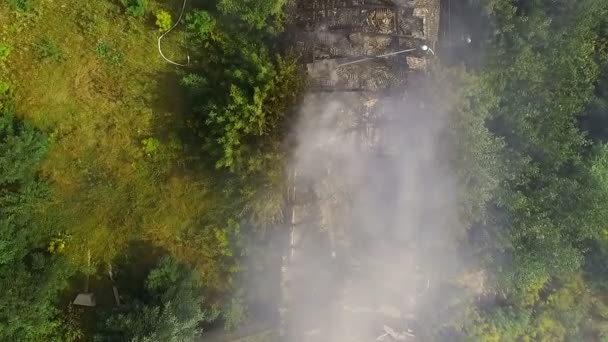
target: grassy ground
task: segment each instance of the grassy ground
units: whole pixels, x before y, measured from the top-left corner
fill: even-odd
[[[127,241],[133,236],[154,239],[179,255],[189,253],[180,236],[206,212],[208,192],[199,180],[167,173],[162,177],[153,176],[154,170],[174,167],[172,157],[159,156],[158,147],[145,150],[144,139],[155,138],[164,146],[169,146],[169,133],[180,125],[184,104],[179,83],[182,70],[163,61],[157,51],[158,30],[154,24],[154,12],[159,8],[166,8],[177,18],[182,1],[150,2],[146,16],[138,18],[128,17],[118,1],[104,0],[30,0],[31,9],[25,12],[15,11],[4,2],[0,3],[0,41],[12,47],[12,51],[0,75],[10,80],[14,94],[17,113],[51,135],[50,155],[44,166],[44,172],[55,185],[53,201],[48,205],[43,223],[58,234],[66,231],[73,235],[67,251],[83,262],[86,248],[91,248],[94,260],[108,261],[125,248]],[[166,55],[179,61],[185,59],[184,34],[178,30],[169,35],[163,44]]]
[[[189,70],[169,64],[160,57],[157,48],[158,31],[154,14],[160,8],[168,10],[176,20],[183,0],[150,0],[146,16],[138,18],[127,16],[119,0],[29,0],[31,7],[26,11],[18,11],[0,0],[0,44],[12,47],[7,61],[0,64],[0,80],[9,80],[18,115],[50,135],[50,150],[42,171],[52,184],[51,199],[42,210],[39,223],[65,242],[65,253],[75,261],[79,271],[61,297],[62,304],[71,302],[77,293],[83,290],[86,274],[90,274],[90,290],[98,297],[98,308],[114,307],[114,300],[107,274],[107,263],[112,264],[121,294],[128,293],[129,285],[119,281],[128,273],[139,284],[157,257],[153,250],[161,250],[195,266],[204,281],[208,304],[221,304],[230,294],[240,269],[237,264],[239,255],[231,255],[232,232],[237,236],[239,227],[226,224],[234,213],[233,193],[227,194],[222,177],[212,170],[214,163],[195,162],[197,171],[183,167],[192,161],[176,135],[180,131],[189,108],[179,79]],[[182,25],[164,40],[163,50],[168,57],[179,62],[186,61],[185,34]],[[250,297],[272,298],[275,279],[267,280],[267,270],[261,266],[246,274],[257,284]],[[63,311],[74,310],[87,334],[94,330],[96,314],[87,308],[68,308]],[[133,252],[133,240],[147,247]],[[89,251],[93,260],[90,267],[86,257]],[[277,260],[260,260],[274,266]],[[190,148],[197,149],[196,142]]]

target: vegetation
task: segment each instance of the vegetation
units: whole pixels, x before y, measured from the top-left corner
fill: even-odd
[[[0,322],[1,341],[193,341],[207,324],[221,324],[231,330],[248,321],[246,291],[239,282],[246,270],[241,258],[256,248],[255,242],[281,220],[285,189],[286,134],[293,119],[292,110],[305,86],[297,57],[278,47],[285,20],[285,0],[217,0],[189,9],[183,24],[166,39],[164,50],[170,56],[190,55],[190,67],[179,70],[157,56],[157,34],[173,26],[171,13],[160,8],[178,8],[180,3],[139,0],[73,0],[68,7],[51,1],[10,0],[0,3],[0,32]],[[435,67],[431,77],[438,103],[451,102],[447,115],[453,168],[458,171],[462,222],[466,229],[457,232],[462,249],[472,252],[489,279],[482,294],[474,298],[457,291],[443,293],[446,305],[437,305],[429,315],[431,340],[494,341],[571,341],[608,339],[608,266],[608,82],[608,3],[601,0],[565,1],[478,0],[491,20],[491,38],[485,43],[486,62],[474,68]],[[90,277],[91,291],[100,297],[96,309],[77,309],[69,304]],[[138,19],[148,13],[156,13],[156,22]],[[120,294],[121,306],[114,304],[113,285]]]
[[[10,326],[0,326],[1,340],[93,340],[190,341],[201,332],[201,324],[212,321],[232,329],[246,321],[247,307],[238,280],[242,271],[240,259],[247,252],[243,243],[274,222],[282,204],[284,149],[282,139],[287,117],[301,81],[295,59],[282,57],[275,47],[278,32],[260,26],[243,35],[238,27],[250,24],[209,5],[204,15],[218,24],[213,33],[223,36],[214,49],[227,57],[205,62],[208,53],[201,45],[210,37],[180,27],[163,42],[163,51],[169,56],[187,54],[182,44],[188,38],[194,73],[185,75],[157,56],[157,30],[148,21],[128,19],[162,8],[157,1],[74,1],[67,7],[51,2],[31,2],[35,7],[18,8],[0,2],[0,18],[11,17],[0,29],[3,62],[0,66],[0,76],[14,84],[9,92],[8,82],[1,82],[3,117],[1,140],[0,169],[7,177],[0,190],[11,190],[11,198],[0,194],[2,216],[1,271],[3,296],[0,315]],[[220,83],[221,69],[236,74],[242,61],[247,78],[238,82],[238,99],[214,89],[215,99],[208,103],[200,99],[211,90],[193,87],[187,82],[208,75],[207,81]],[[98,298],[95,310],[68,305],[82,289],[85,278],[90,278],[90,289]],[[211,107],[225,118],[239,109],[247,110],[233,122],[237,128],[223,130],[220,122],[207,121]],[[158,18],[162,30],[172,25],[168,11]],[[258,22],[276,23],[278,19],[263,19],[271,14],[257,10]],[[116,284],[123,305],[116,307],[111,285]],[[226,136],[225,143],[213,143],[204,137],[213,135],[218,138]],[[260,128],[256,132],[244,127],[247,119]],[[236,76],[222,83],[222,89],[229,89]],[[225,152],[231,147],[238,151],[238,158]],[[253,47],[240,55],[241,44]],[[108,270],[113,270],[115,283],[108,278]],[[285,93],[280,97],[272,97],[273,90]],[[264,217],[266,207],[275,217]],[[15,119],[13,107],[19,110],[19,120]],[[257,66],[254,54],[262,56]],[[241,138],[243,146],[231,142]],[[200,12],[191,10],[192,19]],[[147,248],[133,247],[143,243]]]
[[[55,306],[59,291],[65,288],[71,269],[61,254],[48,253],[45,248],[51,237],[36,224],[36,216],[40,215],[39,207],[48,197],[48,184],[39,174],[40,163],[47,153],[48,145],[46,136],[32,127],[16,119],[6,88],[0,96],[0,186],[0,316],[4,323],[0,328],[0,339],[5,340],[41,340],[57,338],[68,335],[70,327],[62,324],[59,311]]]
[[[145,281],[144,291],[131,294],[132,298],[125,306],[108,314],[95,337],[95,341],[165,341],[176,342],[193,340],[197,334],[197,328],[200,322],[214,320],[214,314],[202,311],[201,306],[203,302],[201,282],[193,270],[186,265],[180,264],[170,257],[164,257],[159,262],[157,266],[151,270]]]
[[[43,39],[36,47],[36,53],[39,59],[43,61],[60,62],[64,59],[63,52],[56,42],[48,39]]]
[[[98,58],[107,63],[116,64],[120,63],[122,58],[120,53],[111,48],[108,44],[103,41],[99,41],[96,47],[96,51]]]
[[[218,169],[234,176],[229,189],[240,200],[239,207],[249,207],[248,216],[255,221],[255,226],[262,227],[274,222],[280,214],[283,198],[283,165],[286,150],[282,144],[285,136],[290,107],[295,101],[304,84],[295,58],[288,56],[273,55],[272,41],[276,40],[276,33],[262,29],[250,29],[243,34],[239,25],[234,25],[234,19],[222,9],[224,2],[219,2],[219,12],[199,11],[189,14],[187,22],[189,31],[194,32],[191,38],[201,48],[198,52],[205,73],[189,73],[181,81],[188,90],[195,110],[188,119],[189,127],[201,142],[201,150],[207,159]],[[273,18],[275,7],[256,8],[255,15],[259,20]]]
[[[608,202],[604,185],[606,176],[604,136],[584,130],[606,114],[598,106],[605,95],[599,87],[608,76],[606,17],[608,7],[605,2],[591,0],[574,3],[564,1],[519,3],[497,0],[482,1],[494,23],[495,34],[486,46],[489,57],[484,66],[468,72],[475,75],[471,88],[464,88],[462,98],[465,123],[471,122],[467,117],[484,118],[487,129],[463,130],[475,133],[468,148],[472,156],[483,156],[480,163],[467,157],[470,171],[459,167],[474,180],[464,187],[466,195],[478,201],[471,208],[481,205],[482,210],[467,211],[472,219],[468,248],[474,248],[485,269],[494,270],[486,297],[479,301],[461,303],[459,318],[452,317],[450,328],[438,328],[437,337],[449,330],[464,340],[495,341],[571,341],[603,338],[606,331],[601,322],[605,319],[592,311],[604,305],[602,268],[596,268],[605,243]],[[593,117],[583,118],[592,110]]]
[[[8,4],[10,8],[14,10],[25,11],[30,9],[31,7],[30,0],[8,0]]]
[[[129,15],[136,17],[143,16],[145,13],[147,6],[148,1],[146,0],[121,0],[121,2],[125,8],[126,13]]]
[[[217,6],[221,13],[225,15],[239,17],[246,26],[254,27],[259,30],[266,30],[270,32],[275,32],[281,29],[284,17],[284,7],[287,0],[261,0],[256,2],[235,0],[220,0]]]
[[[0,63],[3,63],[8,57],[11,51],[11,47],[1,42],[0,43]]]
[[[161,32],[164,32],[169,30],[173,25],[173,21],[171,16],[170,13],[164,10],[159,10],[156,14],[156,24]]]

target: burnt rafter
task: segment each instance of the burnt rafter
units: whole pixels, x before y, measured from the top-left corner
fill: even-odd
[[[302,11],[313,11],[321,9],[325,9],[330,10],[334,9],[355,8],[372,10],[378,8],[407,8],[414,7],[416,2],[415,0],[401,0],[397,1],[387,0],[318,0],[314,1],[305,1],[304,3],[300,2],[298,5],[298,9]]]
[[[424,36],[424,21],[422,17],[415,15],[416,6],[395,6],[391,1],[385,2],[376,1],[372,3],[366,3],[351,1],[346,2],[324,1],[314,1],[301,6],[298,11],[297,23],[300,28],[306,31],[326,30],[336,32],[359,32],[408,36],[420,38]]]
[[[332,89],[339,91],[365,91],[380,92],[386,89],[403,86],[403,78],[409,73],[424,69],[427,52],[421,47],[429,45],[425,28],[425,22],[414,0],[314,0],[300,2],[297,21],[300,32],[296,34],[297,48],[307,63],[314,88],[319,91]]]
[[[321,31],[319,32],[301,32],[295,37],[299,43],[297,48],[307,62],[311,62],[317,60],[380,56],[410,49],[415,49],[428,43],[425,40],[412,37],[359,32],[341,33],[330,31]],[[424,52],[422,50],[409,52],[408,55],[422,57]],[[387,56],[387,58],[393,57],[401,57],[397,55],[395,56]]]
[[[328,30],[345,30],[361,32],[383,33],[388,34],[393,33],[397,33],[398,29],[397,22],[397,12],[393,9],[384,7],[370,10],[362,8],[334,9],[335,10],[313,12],[311,16],[304,16],[305,19],[300,20],[299,24],[306,29],[313,30],[320,28],[324,28]]]

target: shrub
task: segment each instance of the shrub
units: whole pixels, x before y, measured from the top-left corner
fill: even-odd
[[[248,309],[243,297],[244,297],[244,291],[238,291],[222,311],[222,317],[224,320],[224,329],[228,331],[232,331],[239,327],[243,324],[247,322],[248,318]]]
[[[102,41],[98,41],[96,48],[96,53],[98,57],[105,62],[111,64],[117,64],[121,62],[122,58],[121,54],[112,48],[106,43]]]
[[[232,0],[220,0],[218,3],[218,8],[223,14],[235,16],[239,17],[245,23],[258,29],[265,29],[271,32],[281,31],[283,25],[285,0],[258,0],[254,1]]]
[[[137,17],[138,16],[144,16],[147,5],[147,0],[120,0],[124,7],[125,5],[126,13],[129,15]]]
[[[147,138],[142,141],[143,147],[144,152],[148,155],[152,155],[158,152],[158,151],[161,146],[161,144],[159,140],[154,138]]]
[[[29,10],[31,7],[30,0],[9,0],[7,1],[9,6],[12,10],[25,11]]]
[[[173,25],[172,17],[171,17],[170,13],[164,10],[159,10],[156,14],[156,24],[161,32],[165,32],[169,30]]]
[[[11,48],[7,44],[0,42],[0,63],[4,62],[7,58],[11,51]]]
[[[36,54],[40,60],[45,60],[55,62],[61,62],[64,58],[63,52],[57,43],[49,39],[43,39],[40,43],[36,45]]]
[[[0,99],[4,97],[8,93],[9,87],[8,83],[5,82],[0,80]]]
[[[0,114],[2,113],[4,106],[4,100],[5,102],[9,91],[9,87],[8,83],[4,82],[5,81],[0,80]]]

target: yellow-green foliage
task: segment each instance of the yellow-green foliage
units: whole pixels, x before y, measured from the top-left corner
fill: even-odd
[[[585,320],[591,307],[591,299],[590,292],[581,274],[573,274],[569,277],[546,286],[544,293],[545,298],[535,297],[534,303],[528,303],[526,307],[515,308],[503,307],[491,309],[485,312],[473,308],[468,314],[464,329],[472,340],[479,341],[574,341],[578,341],[583,331],[582,327],[586,324]]]
[[[143,147],[144,152],[148,155],[150,156],[153,154],[157,153],[160,148],[161,144],[159,140],[155,138],[147,138],[142,141]]]
[[[59,238],[55,238],[49,243],[48,250],[49,252],[53,254],[59,254],[63,252],[65,248],[66,244],[66,243],[63,239]]]
[[[169,30],[173,25],[173,21],[171,16],[170,13],[164,10],[159,10],[156,14],[156,24],[161,32],[164,32]]]
[[[8,57],[11,51],[11,50],[10,46],[5,43],[1,42],[0,43],[0,64],[4,62]]]
[[[537,304],[536,310],[539,314],[530,330],[529,337],[534,341],[555,341],[576,340],[579,333],[580,325],[583,321],[586,315],[586,311],[590,309],[591,304],[590,297],[590,292],[585,283],[581,274],[574,274],[559,282],[559,288],[547,297],[547,299]]]
[[[518,293],[514,294],[515,299],[521,307],[531,307],[537,302],[539,298],[539,294],[542,289],[546,284],[549,279],[545,276],[546,277],[542,277],[536,278],[532,281],[525,283],[523,288],[519,289]]]

